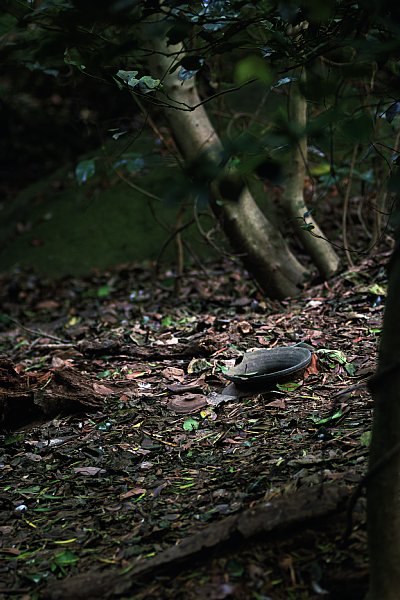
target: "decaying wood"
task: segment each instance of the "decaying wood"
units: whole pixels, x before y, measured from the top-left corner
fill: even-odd
[[[122,574],[114,568],[104,571],[94,570],[50,584],[45,591],[43,597],[49,600],[91,600],[117,598],[133,592],[138,585],[138,577],[158,576],[167,569],[169,574],[180,569],[190,561],[210,558],[210,551],[222,551],[229,545],[229,551],[260,539],[264,542],[276,535],[284,536],[286,532],[292,534],[293,530],[312,527],[316,529],[326,527],[327,518],[345,510],[346,499],[349,495],[349,488],[343,484],[333,486],[303,488],[291,496],[281,497],[247,510],[237,515],[230,516],[209,526],[149,560],[139,562],[127,573]]]
[[[64,413],[69,413],[81,410],[95,409],[103,406],[105,397],[128,392],[120,386],[107,383],[102,385],[97,381],[72,368],[68,368],[56,371],[55,370],[38,373],[31,372],[19,374],[14,368],[12,361],[5,358],[0,358],[0,424],[4,427],[13,427],[25,424],[36,418]]]
[[[0,426],[7,426],[8,422],[12,422],[23,414],[27,421],[35,415],[34,396],[30,381],[32,381],[32,376],[22,377],[17,373],[11,360],[1,355],[0,360]]]

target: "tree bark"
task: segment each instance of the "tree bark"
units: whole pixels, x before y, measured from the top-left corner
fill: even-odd
[[[400,252],[398,244],[390,262],[389,288],[385,311],[383,331],[380,345],[377,375],[371,380],[370,387],[374,402],[374,413],[369,468],[378,470],[371,478],[367,486],[368,540],[370,563],[370,585],[366,600],[398,600],[400,593],[400,321],[398,312],[400,293]]]
[[[283,202],[286,210],[293,221],[293,225],[301,243],[324,278],[328,278],[336,272],[339,266],[339,259],[331,244],[325,238],[324,234],[311,215],[306,216],[306,224],[312,226],[311,232],[301,226],[305,225],[304,216],[308,211],[304,198],[304,183],[306,172],[307,150],[307,138],[305,133],[307,122],[307,106],[306,99],[301,93],[297,82],[293,82],[290,86],[288,105],[288,115],[291,124],[299,136],[297,144],[292,146],[285,170],[285,191],[283,197]],[[302,74],[298,73],[301,80],[305,80],[305,73],[303,68]]]
[[[248,189],[245,185],[235,199],[224,198],[212,197],[211,204],[213,211],[220,220],[223,230],[230,241],[234,251],[240,254],[244,264],[266,295],[273,298],[282,298],[296,295],[300,289],[300,284],[305,280],[306,270],[291,252],[280,232],[267,219],[256,203]],[[165,107],[164,112],[180,150],[187,161],[193,161],[203,156],[205,160],[211,160],[216,166],[222,162],[223,147],[199,97],[194,78],[181,82],[178,77],[178,70],[170,72],[175,56],[183,57],[182,45],[167,46],[165,35],[160,35],[160,23],[156,23],[154,31],[146,33],[150,48],[148,63],[151,75],[161,79],[169,106]],[[186,109],[198,105],[194,110]],[[214,191],[218,188],[211,186]]]

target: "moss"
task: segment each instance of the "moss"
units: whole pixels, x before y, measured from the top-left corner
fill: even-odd
[[[156,259],[169,235],[154,218],[148,198],[114,176],[112,180],[99,176],[94,185],[90,182],[82,186],[78,186],[72,173],[66,169],[61,169],[50,177],[36,183],[21,192],[9,207],[3,208],[0,235],[3,242],[0,252],[0,270],[9,270],[17,266],[32,268],[39,273],[50,276],[75,275],[85,274],[94,268],[106,268],[116,264]],[[139,187],[162,199],[168,196],[168,192],[180,175],[177,167],[171,165],[170,161],[158,161],[157,165],[138,174],[132,181]],[[164,200],[160,202],[152,200],[158,221],[174,227],[179,209],[179,203]],[[183,232],[186,239],[196,253],[208,257],[211,249],[203,243],[194,225]],[[175,253],[173,242],[163,255],[163,260],[172,263]],[[189,205],[183,223],[191,218]]]

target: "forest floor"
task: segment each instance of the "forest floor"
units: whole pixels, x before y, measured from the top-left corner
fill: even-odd
[[[234,599],[275,600],[324,598],[362,599],[368,579],[366,548],[364,489],[355,492],[367,470],[372,405],[366,384],[375,367],[386,285],[386,254],[367,260],[325,284],[305,290],[300,297],[282,302],[264,301],[244,272],[220,263],[205,271],[186,271],[177,296],[171,273],[155,280],[147,270],[126,267],[88,277],[45,281],[31,274],[5,275],[0,280],[0,406],[3,430],[0,461],[0,597],[32,600],[41,598]],[[229,384],[224,374],[247,349],[289,346],[303,341],[313,348],[313,360],[302,375],[268,390],[221,393]]]

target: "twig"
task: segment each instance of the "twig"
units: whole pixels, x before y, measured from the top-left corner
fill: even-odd
[[[359,145],[357,143],[353,150],[352,158],[351,159],[350,168],[347,186],[345,194],[344,201],[342,220],[343,241],[345,249],[346,258],[349,266],[353,267],[354,265],[348,246],[347,229],[347,220],[349,208],[349,201],[354,168],[355,163],[357,155]]]
[[[6,314],[6,318],[29,333],[36,336],[45,337],[53,340],[58,342],[62,344],[70,344],[70,342],[41,330],[37,330],[29,328],[24,325],[17,320],[7,315]]]
[[[74,343],[67,343],[59,342],[61,343],[53,344],[36,344],[36,348],[48,350],[49,349],[63,349],[76,348],[76,344]],[[49,337],[51,336],[47,336],[45,337]]]
[[[163,244],[160,250],[156,259],[156,272],[159,272],[160,266],[161,258],[167,247],[171,242],[174,239],[185,229],[192,225],[195,221],[194,219],[190,219],[189,221],[183,224],[176,229],[173,230]]]

